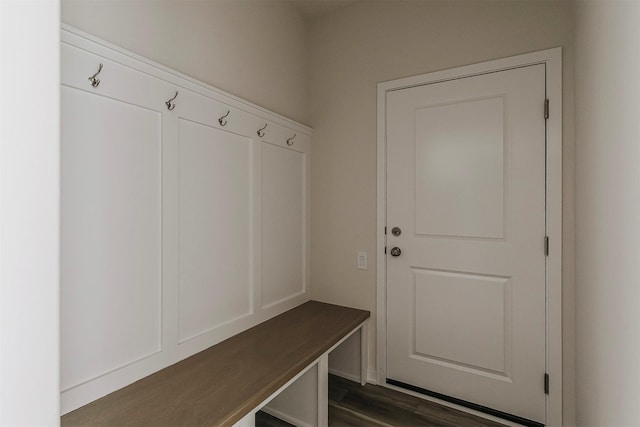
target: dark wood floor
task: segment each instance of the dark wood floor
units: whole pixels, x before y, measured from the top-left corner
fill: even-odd
[[[481,418],[383,387],[368,384],[363,387],[356,383],[330,374],[329,381],[329,426],[333,427],[390,426],[398,426],[415,427],[419,426],[446,427],[499,427],[503,425]],[[263,427],[287,427],[291,425],[260,411],[256,418],[256,426]]]

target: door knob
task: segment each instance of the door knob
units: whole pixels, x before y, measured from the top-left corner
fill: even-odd
[[[393,247],[390,252],[391,255],[395,257],[397,257],[401,255],[401,249],[398,247]]]

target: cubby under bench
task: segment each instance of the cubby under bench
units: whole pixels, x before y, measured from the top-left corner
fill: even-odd
[[[316,368],[317,376],[313,384],[317,384],[317,405],[312,403],[318,426],[328,426],[328,354],[353,334],[360,331],[360,344],[361,384],[366,383],[367,361],[367,322],[371,314],[367,311],[313,301],[309,301],[190,357],[71,412],[62,417],[62,427],[80,426],[255,426],[255,414],[310,370]]]

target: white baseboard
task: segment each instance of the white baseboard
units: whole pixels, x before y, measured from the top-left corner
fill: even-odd
[[[375,370],[368,370],[367,375],[367,383],[374,385],[379,385],[377,378],[377,375]]]
[[[351,381],[352,381],[360,383],[360,377],[351,373],[346,372],[337,370],[335,369],[329,368],[328,373]]]
[[[265,406],[260,410],[270,415],[280,419],[290,424],[294,425],[298,427],[314,427],[313,425],[303,422],[280,411]]]
[[[337,370],[335,369],[329,368],[329,373],[336,376],[355,382],[360,383],[360,378],[359,374],[355,374]],[[370,369],[367,373],[367,383],[377,385],[377,381],[375,376],[375,372]]]

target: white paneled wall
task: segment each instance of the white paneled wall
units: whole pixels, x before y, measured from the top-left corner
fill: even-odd
[[[310,129],[66,26],[62,33],[62,59],[61,340],[61,413],[67,412],[204,349],[309,299],[308,265]],[[92,85],[89,78],[101,67],[99,83]]]
[[[262,152],[262,167],[263,201],[262,211],[263,224],[270,224],[263,231],[262,253],[263,257],[263,284],[262,307],[266,308],[285,300],[292,295],[300,295],[306,291],[305,254],[305,239],[299,236],[305,236],[305,222],[306,207],[304,202],[306,193],[305,182],[307,155],[303,153],[270,144],[264,144]]]
[[[180,120],[179,129],[180,171],[180,208],[179,341],[183,342],[193,337],[215,329],[224,323],[251,315],[253,286],[251,268],[253,238],[252,225],[255,214],[251,209],[255,189],[251,181],[251,156],[253,147],[250,139],[197,123]]]
[[[143,103],[135,104],[129,99],[116,100],[64,86],[61,93],[62,117],[61,232],[62,272],[61,319],[64,329],[61,335],[62,362],[61,385],[64,389],[110,372],[135,360],[145,358],[159,352],[161,345],[161,305],[162,293],[161,270],[161,112]],[[77,350],[82,342],[82,351]]]

